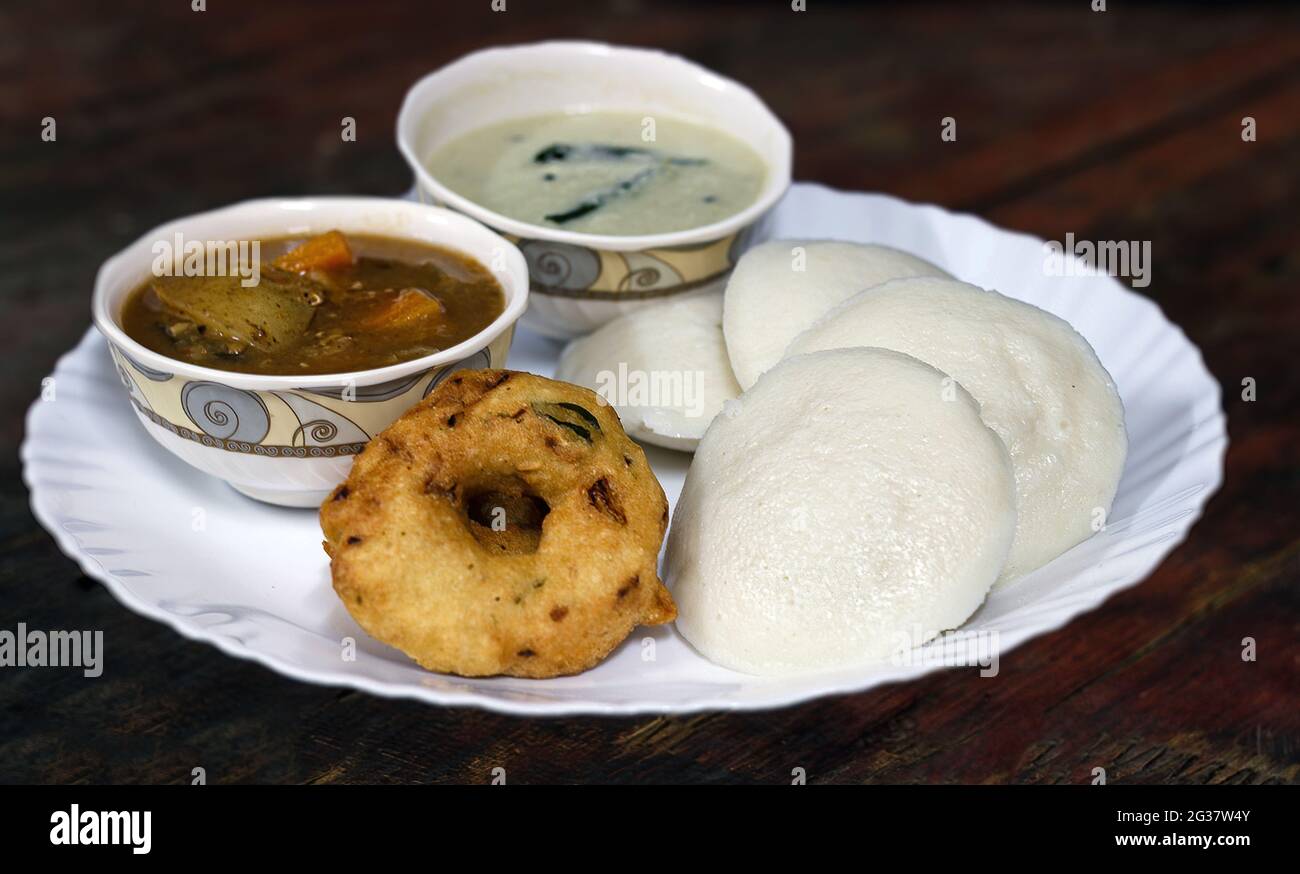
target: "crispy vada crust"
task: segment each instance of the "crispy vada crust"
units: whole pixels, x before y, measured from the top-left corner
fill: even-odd
[[[405,652],[428,670],[469,676],[506,675],[541,678],[580,672],[597,664],[638,625],[673,621],[677,608],[657,574],[657,555],[668,523],[668,502],[641,449],[626,436],[616,414],[590,390],[526,373],[498,370],[458,371],[372,441],[357,458],[348,479],[322,504],[320,515],[335,591],[353,617],[370,635]],[[496,531],[498,518],[508,519],[505,531]]]

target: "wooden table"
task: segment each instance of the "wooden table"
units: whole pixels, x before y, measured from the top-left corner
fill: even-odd
[[[1098,14],[1085,2],[870,6],[811,0],[804,14],[778,3],[510,3],[498,14],[487,3],[248,3],[212,0],[201,14],[182,3],[7,4],[0,13],[0,347],[8,352],[1,388],[0,626],[103,628],[112,644],[103,678],[87,681],[77,671],[4,671],[0,676],[0,781],[183,782],[201,765],[212,782],[484,782],[498,765],[516,782],[787,782],[797,766],[814,782],[1087,782],[1103,766],[1111,782],[1294,783],[1300,775],[1300,545],[1295,518],[1300,489],[1300,297],[1300,16],[1283,8],[1115,4]],[[401,94],[420,75],[475,48],[552,37],[581,37],[670,48],[751,85],[787,122],[797,141],[796,178],[942,204],[1051,239],[1151,240],[1155,267],[1149,293],[1201,348],[1224,390],[1231,437],[1226,483],[1190,536],[1147,581],[1005,658],[996,682],[954,669],[914,682],[772,712],[678,718],[522,719],[387,700],[293,682],[130,613],[61,555],[30,514],[17,460],[24,411],[57,358],[87,329],[89,291],[97,264],[150,227],[173,217],[254,196],[338,192],[397,194],[410,184],[391,137]],[[356,118],[358,141],[340,142],[342,117]],[[957,119],[957,142],[940,140],[942,117]],[[1241,661],[1242,638],[1256,638],[1258,661]],[[56,118],[57,141],[41,141],[41,119]],[[1241,122],[1257,119],[1258,141],[1242,142]],[[1257,400],[1240,399],[1244,378],[1257,380]]]

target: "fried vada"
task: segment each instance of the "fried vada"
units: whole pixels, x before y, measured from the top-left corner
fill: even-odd
[[[641,449],[625,433],[615,412],[587,389],[525,373],[500,370],[466,370],[447,378],[424,400],[383,431],[359,455],[347,480],[322,504],[320,516],[335,591],[356,621],[372,636],[403,651],[428,670],[467,676],[507,675],[538,678],[578,673],[602,661],[637,625],[672,622],[677,609],[657,573],[657,555],[668,524],[668,502]]]

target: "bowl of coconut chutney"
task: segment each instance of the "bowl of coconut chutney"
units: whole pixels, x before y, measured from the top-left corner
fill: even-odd
[[[655,50],[562,40],[474,52],[422,78],[408,92],[398,117],[397,142],[415,175],[418,198],[467,214],[516,242],[528,262],[532,295],[525,322],[542,334],[563,339],[584,334],[627,311],[668,297],[720,288],[757,227],[790,186],[792,139],[780,121],[750,89],[678,56]]]

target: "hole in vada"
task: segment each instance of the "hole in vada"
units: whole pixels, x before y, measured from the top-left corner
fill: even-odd
[[[488,487],[468,490],[465,499],[465,508],[471,532],[480,545],[495,553],[514,554],[530,554],[536,552],[541,538],[543,523],[550,509],[545,500],[529,491],[522,482],[504,482]]]

